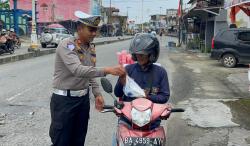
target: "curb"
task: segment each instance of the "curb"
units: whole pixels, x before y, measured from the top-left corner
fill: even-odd
[[[51,54],[55,53],[56,49],[55,48],[53,49],[45,50],[32,52],[28,52],[24,54],[21,54],[13,56],[8,56],[4,58],[0,58],[0,65],[13,62],[19,61],[32,58],[42,56]],[[133,37],[128,37],[130,38],[126,38],[114,40],[108,41],[96,42],[95,45],[101,45],[113,43],[121,41],[123,41],[131,39]]]

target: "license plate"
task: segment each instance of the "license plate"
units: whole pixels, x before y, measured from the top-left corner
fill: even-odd
[[[124,145],[127,146],[162,146],[163,144],[163,139],[161,138],[146,138],[138,137],[140,138],[134,137],[128,137],[124,138]]]

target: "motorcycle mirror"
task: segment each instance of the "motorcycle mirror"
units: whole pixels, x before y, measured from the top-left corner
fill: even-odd
[[[114,92],[113,91],[113,88],[111,83],[110,82],[107,78],[101,78],[101,84],[105,92],[110,93]]]

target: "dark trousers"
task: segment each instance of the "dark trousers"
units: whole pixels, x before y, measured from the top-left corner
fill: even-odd
[[[85,139],[87,131],[88,126],[89,114],[90,107],[89,98],[89,93],[85,96],[81,97],[72,97],[64,96],[53,94],[51,100],[50,104],[51,118],[51,123],[49,133],[53,146],[84,146]]]

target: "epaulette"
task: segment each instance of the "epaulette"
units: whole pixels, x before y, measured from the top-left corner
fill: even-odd
[[[90,47],[92,48],[96,46],[94,43],[90,43]]]

